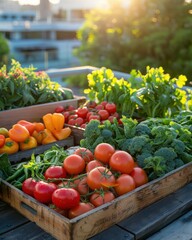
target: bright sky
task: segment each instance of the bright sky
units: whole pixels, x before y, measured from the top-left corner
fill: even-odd
[[[33,5],[39,5],[40,1],[41,0],[11,0],[13,1],[17,1],[20,3],[18,4],[24,5],[28,5],[26,4]],[[51,3],[56,4],[60,2],[60,0],[49,0]]]

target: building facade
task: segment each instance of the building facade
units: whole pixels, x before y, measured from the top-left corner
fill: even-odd
[[[60,68],[79,65],[79,61],[73,54],[73,50],[80,44],[76,37],[76,32],[82,25],[84,21],[84,14],[94,8],[100,7],[105,8],[107,7],[107,0],[99,0],[95,1],[85,0],[60,0],[60,3],[56,4],[50,4],[48,0],[41,0],[39,6],[33,7],[20,6],[17,2],[9,0],[0,0],[0,31],[9,42],[11,57],[19,61],[22,65],[27,66],[32,64],[36,68],[44,70],[50,68]]]

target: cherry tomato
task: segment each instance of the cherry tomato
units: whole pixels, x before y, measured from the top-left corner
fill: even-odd
[[[131,173],[130,174],[133,178],[135,182],[137,188],[138,187],[140,186],[143,185],[148,182],[148,177],[146,173],[142,168],[138,167],[134,167]]]
[[[69,125],[75,125],[75,119],[69,119],[68,122]]]
[[[95,208],[95,206],[89,202],[80,202],[78,206],[74,207],[69,210],[68,215],[69,219],[71,219],[78,216],[91,210]]]
[[[88,101],[86,104],[87,107],[90,108],[95,108],[97,105],[98,104],[94,101]]]
[[[73,105],[69,105],[65,107],[66,112],[67,111],[71,111],[75,110],[75,107]]]
[[[88,108],[86,107],[79,107],[77,110],[77,115],[82,118],[86,118],[86,116],[88,112]]]
[[[89,172],[93,169],[100,166],[104,166],[102,165],[104,164],[97,160],[93,160],[89,162],[88,162],[86,166],[86,172]]]
[[[107,110],[103,109],[104,110],[99,110],[98,113],[100,116],[101,120],[105,120],[109,118],[109,114]]]
[[[47,183],[43,181],[39,181],[36,185],[34,191],[34,195],[35,199],[42,203],[46,204],[51,203],[52,199],[52,195],[55,190],[57,189],[57,185],[53,183]]]
[[[78,116],[77,114],[73,113],[74,114],[70,114],[70,117],[69,115],[68,120],[72,119],[76,119]]]
[[[99,120],[101,119],[100,116],[97,114],[91,114],[88,119],[88,121],[94,120],[93,119],[101,121]]]
[[[119,176],[116,181],[117,185],[117,186],[114,187],[114,188],[116,192],[119,196],[131,191],[135,189],[136,186],[135,183],[134,179],[129,175],[127,174],[123,174]]]
[[[111,158],[111,157],[115,152],[115,148],[111,145],[107,143],[101,143],[97,145],[94,151],[94,155],[95,159],[96,159],[104,163],[108,163],[110,158]]]
[[[87,163],[93,160],[94,159],[94,155],[93,154],[89,149],[83,147],[79,147],[81,148],[76,149],[74,153],[82,157],[85,161]]]
[[[97,193],[93,193],[90,198],[90,202],[96,207],[100,206],[115,199],[115,195],[111,192],[109,191],[107,191],[101,194]]]
[[[95,108],[95,109],[100,110],[104,109],[104,106],[102,104],[98,104]]]
[[[112,155],[109,161],[109,165],[112,169],[120,172],[123,173],[130,174],[134,167],[134,161],[132,156],[128,153],[124,151],[120,150],[118,150]]]
[[[63,106],[61,105],[60,105],[56,107],[55,110],[56,113],[61,113],[65,110]]]
[[[51,166],[46,170],[44,175],[46,180],[48,179],[59,178],[66,178],[67,174],[65,169],[61,166]],[[55,183],[59,183],[61,181],[55,181]]]
[[[63,166],[67,172],[67,173],[72,174],[78,174],[84,171],[85,167],[85,160],[80,156],[76,154],[72,154],[68,156],[64,159]]]
[[[65,122],[68,122],[68,119],[70,115],[69,111],[65,111],[64,113],[63,111],[63,114],[65,118]]]
[[[27,194],[33,197],[34,197],[34,190],[37,183],[37,181],[35,179],[31,178],[27,178],[22,184],[22,191]]]
[[[75,120],[75,124],[74,125],[79,127],[84,123],[84,119],[81,117],[77,117]]]
[[[93,190],[102,188],[105,189],[114,186],[116,182],[115,178],[111,171],[107,168],[103,166],[102,166],[92,169],[89,173],[88,171],[87,178],[87,183],[89,187]]]
[[[73,207],[78,206],[80,202],[80,195],[77,190],[76,190],[72,188],[62,188],[55,190],[52,195],[52,201],[55,206],[61,209],[69,209]]]
[[[105,105],[105,109],[111,114],[115,113],[116,111],[116,105],[113,103],[108,103]]]

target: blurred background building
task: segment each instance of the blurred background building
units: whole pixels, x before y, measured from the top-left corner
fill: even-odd
[[[24,66],[32,65],[37,68],[43,70],[50,68],[60,68],[80,65],[77,58],[73,56],[73,49],[79,46],[79,42],[76,37],[76,32],[83,25],[85,13],[96,7],[107,8],[107,0],[99,0],[95,1],[85,0],[58,0],[54,2],[58,4],[51,3],[51,0],[36,0],[38,5],[23,5],[19,4],[18,0],[0,0],[0,31],[8,41],[10,47],[11,57],[19,61]],[[125,0],[125,6],[129,1]],[[31,0],[31,4],[34,0],[32,0]]]

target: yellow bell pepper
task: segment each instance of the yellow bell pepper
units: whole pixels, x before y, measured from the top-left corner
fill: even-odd
[[[4,143],[3,147],[0,148],[0,154],[3,153],[11,154],[15,153],[19,151],[19,144],[15,141],[10,138],[6,138],[5,141],[5,145]]]

